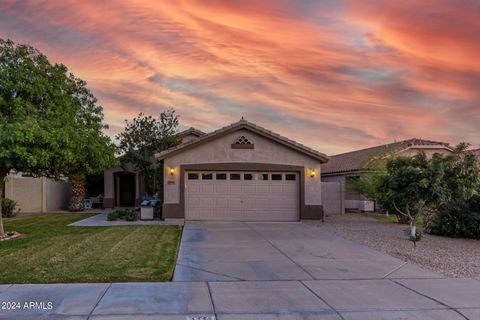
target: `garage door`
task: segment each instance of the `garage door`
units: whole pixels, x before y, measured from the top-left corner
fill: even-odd
[[[249,221],[253,220],[262,221],[293,221],[299,219],[299,178],[297,173],[291,172],[216,172],[186,171],[185,176],[185,218],[191,220],[230,220]]]

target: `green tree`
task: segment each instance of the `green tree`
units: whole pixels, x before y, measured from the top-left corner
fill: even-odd
[[[379,191],[382,195],[382,202],[394,208],[396,213],[402,215],[407,219],[410,226],[410,236],[414,243],[417,235],[416,228],[416,222],[422,213],[426,213],[433,200],[432,193],[432,184],[431,173],[428,160],[424,152],[419,152],[415,157],[405,157],[401,156],[388,160],[386,165],[387,173],[382,180],[383,180],[379,187]]]
[[[467,151],[468,144],[462,143],[457,146],[450,155],[435,154],[431,161],[432,191],[435,201],[432,206],[431,215],[426,219],[425,228],[427,232],[434,234],[458,237],[480,238],[480,174],[476,157],[473,153]]]
[[[100,131],[104,128],[102,110],[86,87],[84,82],[74,77],[63,64],[51,64],[41,52],[29,45],[16,45],[10,40],[0,39],[0,195],[4,196],[2,191],[7,174],[13,170],[29,173],[35,176],[45,176],[57,179],[83,170],[94,171],[112,165],[112,145],[110,140]],[[4,234],[3,222],[0,214],[0,235]],[[93,153],[92,143],[97,149]]]
[[[179,122],[178,117],[173,109],[167,109],[161,113],[158,119],[151,116],[141,113],[131,121],[125,120],[126,124],[124,131],[116,136],[119,141],[119,151],[121,154],[121,161],[124,163],[130,163],[139,171],[145,175],[147,193],[155,193],[160,187],[155,182],[160,180],[162,170],[157,170],[153,157],[154,153],[165,150],[180,143],[175,135]]]
[[[86,82],[70,75],[69,80],[70,87],[67,93],[71,96],[75,97],[74,103],[76,104],[73,109],[76,111],[70,119],[69,130],[67,138],[75,143],[71,145],[71,151],[75,156],[70,160],[68,168],[63,169],[64,174],[67,175],[71,184],[71,191],[69,205],[69,211],[80,211],[84,210],[85,187],[86,176],[103,172],[105,169],[114,165],[118,162],[115,157],[116,147],[108,136],[104,134],[103,130],[108,128],[103,122],[103,113],[102,107],[98,104],[96,99],[86,86]]]

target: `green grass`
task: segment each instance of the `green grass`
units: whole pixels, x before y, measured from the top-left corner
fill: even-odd
[[[4,219],[6,231],[17,231],[26,235],[22,238],[0,242],[0,283],[49,283],[94,282],[151,281],[171,281],[181,234],[181,226],[132,226],[110,227],[67,227],[71,223],[86,218],[89,214],[68,214],[50,214]]]

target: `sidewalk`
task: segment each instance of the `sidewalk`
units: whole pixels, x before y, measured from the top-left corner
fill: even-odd
[[[181,319],[240,319],[244,320],[285,319],[466,319],[480,319],[480,279],[382,279],[380,280],[319,280],[297,281],[228,281],[206,282],[137,283],[85,284],[0,285],[0,319]]]
[[[165,221],[159,220],[147,220],[141,221],[143,220],[131,221],[108,221],[107,218],[109,212],[103,212],[103,213],[81,220],[71,224],[68,226],[93,227],[121,226],[144,225],[183,225],[184,221],[180,219],[178,220]]]

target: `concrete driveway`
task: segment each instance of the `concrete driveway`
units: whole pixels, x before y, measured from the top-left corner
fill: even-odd
[[[228,281],[251,280],[333,280],[421,278],[441,278],[441,276],[381,253],[362,245],[322,231],[313,226],[299,223],[192,222],[188,222],[185,226],[173,281]]]
[[[0,285],[0,319],[82,319],[111,320],[116,319],[205,320],[315,320],[319,319],[354,320],[396,320],[400,319],[435,320],[480,319],[480,279],[459,279],[445,278],[339,237],[321,232],[316,227],[299,223],[186,223],[173,283],[151,283]]]

